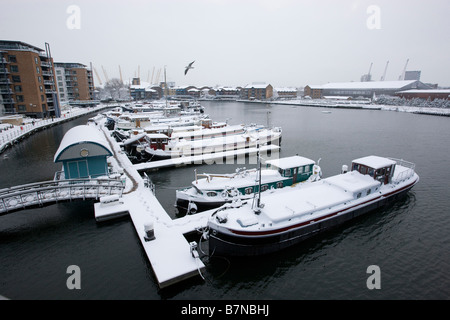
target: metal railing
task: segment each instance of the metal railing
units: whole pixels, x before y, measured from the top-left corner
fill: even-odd
[[[414,175],[415,171],[415,165],[414,163],[403,160],[404,159],[388,158],[396,162],[396,166],[401,166],[405,168],[407,168],[397,173],[395,171],[394,174],[392,181],[395,183],[399,183],[406,180],[410,178]],[[394,169],[397,171],[399,168]]]
[[[0,214],[12,211],[23,209],[32,206],[41,206],[45,203],[79,199],[97,199],[100,197],[115,194],[121,196],[125,187],[123,181],[116,179],[69,179],[65,180],[40,182],[2,189],[0,191]]]

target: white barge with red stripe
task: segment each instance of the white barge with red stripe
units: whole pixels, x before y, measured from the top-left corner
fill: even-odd
[[[281,250],[363,214],[383,206],[397,199],[408,192],[419,180],[419,176],[415,172],[415,164],[406,161],[375,156],[369,156],[352,161],[351,172],[347,172],[343,166],[344,173],[309,184],[303,184],[264,193],[262,198],[224,205],[213,213],[208,221],[209,233],[209,254],[242,256],[261,255]]]

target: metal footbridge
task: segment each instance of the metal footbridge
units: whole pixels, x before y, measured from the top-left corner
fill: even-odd
[[[4,189],[0,189],[0,215],[15,211],[37,206],[43,206],[46,204],[62,201],[97,199],[104,196],[113,195],[117,195],[122,196],[125,185],[122,180],[104,178],[106,179],[74,179],[56,180],[27,184]]]

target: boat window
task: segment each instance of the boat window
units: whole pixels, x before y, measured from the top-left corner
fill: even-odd
[[[310,172],[311,167],[308,165],[304,167],[305,169],[304,173],[305,172],[306,173]]]
[[[277,182],[277,188],[283,188],[283,182],[279,181],[281,182]]]
[[[209,191],[211,192],[207,192],[207,196],[209,197],[213,197],[217,196],[217,193],[213,191]]]
[[[367,195],[369,195],[371,193],[371,189],[368,189],[367,191]]]
[[[355,171],[359,171],[359,165],[355,163],[354,165],[353,163],[353,169],[351,170]]]
[[[303,173],[304,169],[304,167],[300,167],[299,166],[298,171],[299,174]]]
[[[357,195],[357,198],[360,198],[362,194],[361,193],[360,191]]]
[[[268,185],[266,184],[261,186],[261,191],[265,191],[268,190]]]
[[[284,174],[284,176],[291,176],[291,169],[285,169]]]
[[[372,177],[374,176],[374,169],[373,168],[369,168],[368,170],[368,174]]]
[[[297,168],[295,168],[294,167],[293,172],[294,175],[297,174]]]
[[[253,192],[253,188],[251,187],[249,187],[245,189],[245,194],[249,195],[250,194]]]

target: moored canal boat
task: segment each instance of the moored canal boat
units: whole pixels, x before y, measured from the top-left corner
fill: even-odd
[[[285,188],[263,195],[259,194],[255,197],[255,201],[240,201],[222,206],[211,215],[208,222],[209,248],[210,254],[241,256],[261,255],[281,250],[387,204],[406,194],[419,180],[414,164],[406,161],[375,156],[369,156],[354,160],[348,173],[343,165],[343,173],[297,188]]]

